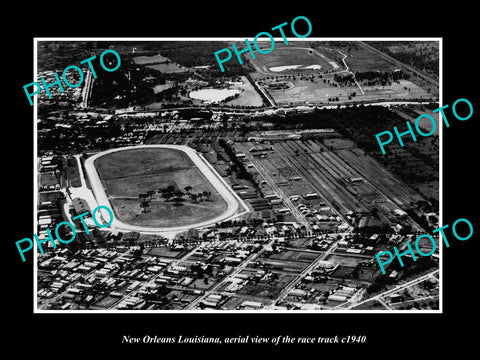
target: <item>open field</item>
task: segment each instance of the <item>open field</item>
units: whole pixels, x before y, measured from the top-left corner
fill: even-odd
[[[68,182],[69,186],[73,187],[77,187],[81,186],[80,176],[77,162],[74,157],[69,157],[65,162],[64,166],[65,170],[65,177]]]
[[[345,60],[351,71],[356,72],[375,71],[379,71],[383,72],[392,71],[399,67],[397,65],[381,57],[377,54],[363,47],[356,45],[349,48],[341,48],[341,51],[347,55],[347,57]]]
[[[157,55],[149,56],[138,56],[133,58],[135,64],[143,65],[152,64],[164,63],[168,61],[168,58],[162,56],[158,54]]]
[[[385,86],[361,86],[362,90],[357,86],[335,86],[333,79],[326,83],[320,79],[313,78],[313,80],[305,79],[296,79],[291,82],[294,86],[288,89],[268,89],[269,94],[272,96],[277,104],[331,103],[336,104],[328,99],[335,98],[339,98],[335,101],[348,102],[365,101],[423,99],[428,100],[432,99],[432,95],[418,86],[407,80],[401,80]]]
[[[162,257],[173,258],[179,258],[186,253],[182,250],[178,250],[170,248],[171,247],[154,247],[149,249],[147,253],[149,255]]]
[[[410,81],[406,80],[399,80],[398,83],[394,81],[391,85],[383,86],[379,85],[373,86],[362,86],[365,93],[365,99],[373,98],[379,98],[387,100],[392,98],[399,99],[432,99],[432,95],[423,89],[416,85]]]
[[[364,262],[366,258],[359,258],[352,256],[347,256],[331,255],[333,256],[329,256],[326,260],[331,261],[335,263],[345,267],[354,267],[360,263]]]
[[[152,227],[173,227],[186,226],[206,221],[220,215],[226,210],[226,206],[220,198],[216,201],[200,204],[196,204],[184,202],[181,206],[171,202],[166,202],[162,200],[152,200],[147,212],[143,212],[138,199],[132,199],[116,198],[111,200],[116,215],[121,221],[138,226]]]
[[[163,64],[158,64],[148,65],[145,67],[155,70],[165,73],[173,73],[182,72],[186,71],[175,64],[171,63],[161,63]]]
[[[96,198],[99,204],[109,204],[115,215],[112,227],[138,231],[177,231],[202,226],[237,215],[239,208],[239,200],[214,172],[192,149],[183,146],[165,145],[146,145],[139,147],[130,147],[110,150],[96,155],[87,160],[86,167],[89,178],[93,179]],[[178,194],[165,197],[160,189],[164,190],[170,186],[173,194],[182,191],[183,195]],[[140,199],[140,194],[147,194],[148,190],[153,192],[149,195],[145,195],[145,202]],[[191,192],[197,194],[196,198],[190,197]],[[206,192],[207,195],[197,195]],[[185,189],[188,185],[191,189]]]
[[[262,106],[263,102],[262,98],[258,93],[253,87],[252,85],[245,76],[241,76],[241,80],[244,84],[236,84],[231,87],[235,89],[243,90],[237,98],[227,102],[228,105],[235,106],[239,105],[240,106]]]
[[[131,149],[127,151],[122,151],[110,153],[98,158],[95,162],[95,166],[102,181],[126,177],[141,176],[152,174],[174,172],[180,170],[192,168],[193,164],[186,154],[180,151],[174,149],[140,148],[138,149]]]
[[[238,294],[269,299],[273,299],[278,296],[281,291],[291,282],[294,276],[290,275],[280,274],[275,274],[279,277],[275,280],[271,280],[271,281],[264,279],[255,284],[253,283],[249,283],[242,287]]]
[[[156,94],[168,89],[174,86],[174,83],[172,82],[167,82],[169,83],[155,85],[153,88],[154,93]]]
[[[313,253],[309,252],[301,251],[286,250],[279,253],[270,254],[269,259],[274,259],[287,260],[312,263],[310,262],[314,261],[318,256],[318,253]]]
[[[347,100],[350,95],[354,92],[359,93],[360,91],[358,87],[336,87],[329,83],[325,83],[320,79],[315,79],[314,81],[302,79],[297,79],[292,82],[294,86],[288,89],[282,90],[267,89],[269,93],[279,105],[284,104],[327,103],[329,98],[336,97],[343,100]]]
[[[50,172],[45,172],[47,173],[41,173],[39,184],[41,186],[47,186],[59,184],[60,180],[56,177],[54,173]]]

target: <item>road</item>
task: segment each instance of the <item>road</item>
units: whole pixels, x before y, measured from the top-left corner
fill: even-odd
[[[264,87],[258,84],[258,81],[255,81],[255,83],[256,87],[260,90],[270,103],[271,107],[275,107],[276,106],[276,102],[274,100],[270,95],[264,88]]]
[[[156,284],[155,281],[159,276],[163,275],[163,271],[161,271],[153,276],[152,278],[123,296],[122,298],[110,305],[109,309],[115,309],[118,304],[129,297],[134,293],[138,291],[139,288],[143,286],[148,287]],[[185,262],[189,256],[190,256],[197,250],[199,246],[195,246],[193,249],[180,258],[174,260],[169,263],[168,267],[172,267],[181,262]]]
[[[419,277],[406,283],[389,290],[386,291],[380,294],[376,295],[358,303],[352,305],[346,308],[347,309],[351,309],[358,306],[374,300],[379,300],[377,301],[382,302],[380,298],[391,294],[402,290],[410,286],[421,282],[426,280],[430,278],[435,278],[433,275],[439,272],[439,270],[436,270],[429,273]]]
[[[283,289],[274,301],[270,307],[275,306],[274,304],[282,301],[286,297],[287,297],[289,293],[300,281],[314,269],[317,267],[320,262],[325,260],[329,256],[333,254],[337,247],[335,242],[330,245],[330,247],[324,253],[322,256],[320,256],[312,262],[296,277]]]
[[[331,49],[329,50],[337,51],[343,56],[342,61],[345,67],[345,70],[342,72],[347,72],[351,74],[356,84],[362,93],[364,96],[365,94],[365,93],[363,89],[358,82],[354,73],[351,71],[350,70],[345,60],[348,56],[340,51],[339,50],[335,50]],[[339,71],[339,73],[341,72],[343,71]]]
[[[277,152],[278,156],[282,158],[286,164],[289,164],[291,169],[295,169],[297,173],[307,180],[322,196],[324,200],[328,205],[336,214],[342,218],[344,222],[349,226],[348,230],[350,233],[353,229],[353,227],[350,223],[333,205],[328,199],[329,198],[322,193],[326,191],[324,186],[317,181],[313,179],[307,169],[300,168],[300,166],[295,162],[291,161],[291,159],[287,157],[280,152]]]
[[[82,90],[82,101],[80,107],[85,108],[87,108],[88,104],[88,100],[91,94],[92,89],[94,80],[93,80],[91,71],[89,70],[88,70],[85,77],[85,81],[84,86]]]
[[[268,184],[281,198],[284,203],[290,210],[298,222],[304,225],[307,232],[311,232],[312,229],[310,224],[306,218],[295,206],[287,195],[283,191],[280,187],[276,185],[275,181],[270,174],[259,162],[255,161],[254,157],[249,153],[245,152],[245,154],[248,159],[253,165],[257,171],[264,179]]]
[[[252,254],[236,268],[233,272],[229,274],[222,280],[215,284],[212,288],[207,291],[201,296],[196,299],[185,308],[185,310],[190,310],[195,309],[198,304],[202,301],[206,299],[209,295],[215,293],[215,291],[227,283],[230,279],[234,277],[246,268],[251,262],[255,260],[259,257],[266,251],[267,247],[271,247],[276,240],[276,238],[274,238],[258,252]]]

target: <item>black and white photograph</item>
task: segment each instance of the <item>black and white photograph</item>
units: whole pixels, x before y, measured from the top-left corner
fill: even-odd
[[[420,234],[428,234],[439,227],[439,111],[439,96],[441,39],[336,40],[280,38],[254,42],[258,49],[250,51],[246,41],[196,39],[135,41],[108,39],[67,41],[36,39],[37,65],[40,92],[35,96],[37,112],[37,234],[40,254],[36,257],[37,311],[96,311],[101,310],[164,311],[243,311],[439,311],[441,282],[438,235],[415,241]],[[242,57],[225,62],[223,73],[213,54],[222,48],[225,53],[237,51]],[[62,88],[55,82],[55,71],[66,82]],[[401,132],[413,130],[394,139],[394,126]],[[417,252],[407,252],[409,240]],[[431,114],[428,118],[417,120],[423,114]],[[376,138],[383,130],[388,136]]]
[[[2,289],[7,351],[33,349],[36,358],[85,357],[165,357],[194,358],[239,357],[357,357],[407,355],[413,358],[436,357],[451,349],[467,354],[474,348],[476,332],[467,328],[476,316],[476,281],[478,248],[477,171],[478,102],[474,8],[460,3],[446,7],[404,3],[376,5],[363,3],[266,4],[266,11],[248,4],[158,3],[112,4],[103,11],[98,4],[27,5],[11,15],[16,25],[4,24],[4,119],[2,163],[3,192],[7,194],[4,223],[5,267]]]

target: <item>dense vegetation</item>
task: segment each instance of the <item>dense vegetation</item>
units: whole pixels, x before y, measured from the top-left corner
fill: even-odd
[[[402,70],[394,71],[385,72],[375,71],[355,72],[355,77],[357,81],[361,82],[366,85],[380,85],[384,86],[391,85],[391,83],[400,80],[409,78],[409,74]],[[354,80],[354,76],[351,74],[343,75],[345,74],[334,74],[334,80],[338,83],[342,85],[351,86],[355,84]]]
[[[408,41],[390,42],[374,41],[369,43],[383,52],[396,59],[417,69],[434,75],[438,77],[439,73],[439,51],[438,46],[434,45],[433,42],[416,42]]]

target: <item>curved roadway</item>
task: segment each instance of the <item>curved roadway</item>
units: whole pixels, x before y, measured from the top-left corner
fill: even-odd
[[[232,218],[236,217],[248,212],[248,207],[228,185],[207,161],[203,157],[190,147],[181,145],[174,145],[158,144],[156,145],[145,145],[133,146],[111,149],[97,154],[88,158],[85,162],[85,168],[88,176],[98,204],[107,206],[111,209],[113,209],[104,188],[97,171],[94,165],[94,161],[101,156],[114,152],[142,148],[167,148],[182,151],[187,154],[194,164],[202,173],[227,204],[227,209],[220,215],[209,220],[189,225],[172,227],[148,227],[129,224],[121,221],[115,217],[110,227],[120,230],[129,231],[134,231],[146,233],[164,233],[174,233],[184,231],[193,228],[201,228]],[[104,219],[109,219],[108,213],[101,208],[100,213]]]

